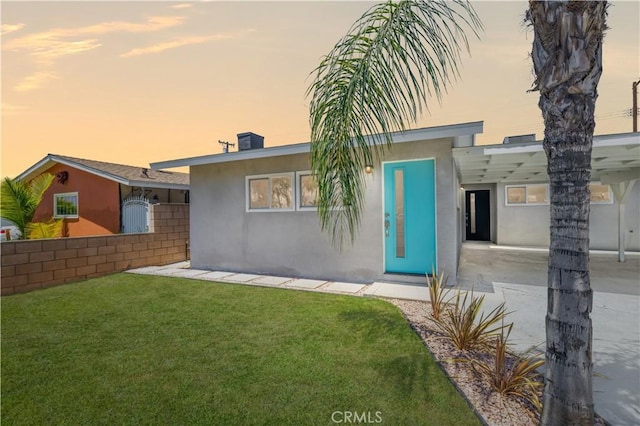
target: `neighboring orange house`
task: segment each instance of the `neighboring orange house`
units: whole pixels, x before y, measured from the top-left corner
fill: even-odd
[[[49,154],[16,178],[20,180],[30,180],[43,173],[52,173],[55,177],[53,183],[45,193],[34,217],[35,222],[46,221],[52,218],[63,218],[65,223],[63,236],[88,236],[124,233],[122,218],[122,202],[132,196],[143,196],[153,203],[189,203],[189,174],[154,170],[146,168]]]

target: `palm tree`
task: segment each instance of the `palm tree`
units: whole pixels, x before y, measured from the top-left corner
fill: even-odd
[[[539,106],[545,123],[544,146],[547,157],[550,194],[550,241],[548,275],[549,300],[546,321],[546,370],[541,423],[546,425],[569,424],[593,424],[592,367],[592,325],[590,315],[592,307],[592,295],[589,272],[589,229],[591,158],[592,142],[595,125],[594,114],[598,83],[602,72],[602,41],[606,28],[607,2],[555,1],[545,2],[532,0],[526,17],[534,30],[532,57],[536,76],[534,89],[540,92]]]
[[[322,229],[329,232],[335,244],[340,247],[348,234],[354,240],[363,206],[364,177],[362,170],[381,154],[390,141],[389,132],[404,130],[408,121],[414,122],[425,107],[427,96],[433,94],[439,99],[447,86],[458,74],[458,62],[463,45],[468,51],[467,38],[462,27],[468,27],[476,36],[481,24],[473,8],[467,1],[457,0],[452,2],[437,0],[419,2],[403,0],[398,2],[390,1],[370,8],[353,26],[347,35],[340,40],[314,71],[316,75],[306,94],[312,94],[310,105],[311,139],[311,167],[318,184],[318,211]]]
[[[404,129],[406,121],[415,121],[431,92],[439,98],[445,86],[456,73],[461,45],[467,42],[461,25],[469,26],[474,33],[482,26],[469,3],[433,0],[389,2],[375,6],[365,13],[315,70],[316,76],[310,88],[311,166],[318,182],[318,211],[321,225],[339,245],[347,234],[354,239],[363,206],[363,168],[390,143],[389,132]],[[527,15],[535,33],[532,57],[536,76],[535,89],[540,91],[540,105],[545,123],[544,147],[547,154],[550,185],[551,239],[549,262],[549,297],[547,321],[547,365],[542,420],[543,424],[591,424],[593,420],[591,341],[592,327],[590,317],[592,298],[589,279],[588,238],[590,162],[597,83],[601,73],[602,38],[605,28],[607,2],[555,1],[532,1]]]
[[[45,192],[53,182],[54,178],[53,174],[45,173],[28,182],[7,178],[3,180],[0,186],[0,217],[8,220],[14,223],[19,230],[21,239],[34,238],[49,238],[57,236],[62,232],[62,220],[52,220],[48,222],[44,222],[36,223],[32,222],[36,210],[42,199]]]

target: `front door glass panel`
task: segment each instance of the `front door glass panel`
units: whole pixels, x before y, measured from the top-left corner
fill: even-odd
[[[396,240],[395,244],[396,252],[396,257],[401,258],[405,258],[405,214],[404,191],[404,169],[396,169],[394,173],[395,185],[395,230]]]

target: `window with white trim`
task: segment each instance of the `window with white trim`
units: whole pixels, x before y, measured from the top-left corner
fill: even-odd
[[[546,205],[549,203],[548,186],[547,184],[529,184],[525,185],[509,185],[505,187],[505,204],[508,206],[536,205]]]
[[[310,210],[317,211],[318,197],[318,186],[315,178],[310,171],[304,171],[302,172],[296,172],[296,196],[297,202],[296,206],[297,210],[305,211]]]
[[[611,191],[610,185],[604,184],[599,183],[601,182],[594,182],[589,184],[590,194],[590,200],[592,204],[613,204],[613,199]]]
[[[294,173],[283,173],[279,174],[246,176],[246,203],[247,211],[289,211],[294,210]]]
[[[54,218],[78,218],[78,192],[73,192],[71,193],[64,193],[54,194]]]

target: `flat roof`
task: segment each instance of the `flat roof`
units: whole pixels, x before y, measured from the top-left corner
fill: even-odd
[[[310,152],[310,142],[303,143],[225,153],[215,154],[157,162],[149,164],[152,170],[167,169],[179,167],[221,163],[271,157],[292,155]],[[482,133],[483,129],[483,121],[473,122],[408,130],[401,132],[395,132],[391,134],[392,143],[400,143],[449,137],[467,136]],[[373,139],[370,135],[368,138]]]
[[[498,182],[509,183],[544,182],[548,181],[547,170],[547,159],[541,141],[533,142],[508,144],[486,145],[453,149],[453,155],[459,174],[460,184],[494,183]],[[627,173],[631,175],[638,172],[640,165],[640,133],[630,133],[599,135],[593,137],[592,160],[592,180],[597,181],[602,180],[603,176],[610,173]]]

